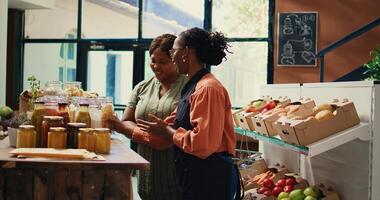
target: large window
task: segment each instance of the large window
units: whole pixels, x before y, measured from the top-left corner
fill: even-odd
[[[215,31],[222,31],[231,41],[231,51],[234,53],[227,56],[228,60],[217,67],[210,68],[226,87],[230,94],[234,106],[242,106],[254,98],[258,97],[260,84],[265,84],[268,79],[268,71],[271,43],[269,24],[269,9],[271,0],[103,0],[55,0],[55,7],[48,9],[25,11],[25,21],[23,73],[23,84],[24,88],[28,87],[26,80],[29,75],[34,75],[44,83],[51,80],[70,81],[76,80],[83,81],[84,89],[96,91],[101,95],[113,96],[116,104],[126,104],[133,86],[145,78],[149,78],[154,75],[149,67],[150,59],[147,50],[152,38],[164,33],[178,34],[182,31],[191,27],[201,27]]]
[[[217,31],[221,31],[230,39],[232,47],[230,49],[234,54],[227,54],[227,61],[220,66],[211,68],[212,71],[227,89],[234,106],[244,106],[252,100],[259,97],[259,86],[267,83],[268,56],[269,40],[268,36],[269,8],[269,0],[236,0],[232,1],[228,0],[213,0],[212,11],[212,30]]]

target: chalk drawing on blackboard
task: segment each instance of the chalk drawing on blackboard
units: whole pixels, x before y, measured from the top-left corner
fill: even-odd
[[[315,59],[315,55],[313,52],[309,51],[313,45],[313,43],[310,39],[306,39],[305,37],[301,40],[290,39],[286,41],[286,42],[283,46],[283,50],[281,56],[281,64],[285,64],[290,65],[295,64],[295,58],[296,54],[301,54],[301,58],[308,63],[310,63]],[[297,46],[302,46],[304,50],[300,51],[295,51],[293,46]]]
[[[283,30],[283,34],[286,35],[290,35],[294,34],[294,31],[292,22],[290,18],[288,17],[287,16],[284,20]]]
[[[278,39],[277,60],[278,66],[316,66],[317,33],[317,12],[300,12],[298,13],[279,13],[278,18]]]

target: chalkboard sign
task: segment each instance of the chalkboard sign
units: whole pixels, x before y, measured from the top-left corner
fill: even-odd
[[[301,13],[279,13],[278,18],[278,57],[277,66],[316,66],[316,58],[315,60],[317,45],[317,12],[303,12]]]

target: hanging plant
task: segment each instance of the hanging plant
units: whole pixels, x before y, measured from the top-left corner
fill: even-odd
[[[364,72],[364,75],[368,75],[369,79],[372,80],[380,80],[380,46],[376,46],[378,47],[376,48],[370,52],[370,54],[372,58],[370,62],[366,64],[364,64],[364,67],[368,69]]]

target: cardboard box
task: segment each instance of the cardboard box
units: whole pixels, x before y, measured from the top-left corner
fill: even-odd
[[[255,131],[267,136],[274,136],[278,134],[276,129],[274,127],[274,122],[275,122],[280,118],[279,113],[264,114],[260,113],[251,118],[253,121]],[[301,116],[306,116],[311,115],[315,106],[315,102],[312,100],[308,99],[304,100],[302,99],[298,102],[296,102],[290,103],[290,99],[286,99],[288,100],[284,100],[282,104],[285,105],[282,107],[285,107],[289,105],[295,105],[300,103],[302,105],[299,105],[298,110],[292,113],[292,115]]]
[[[242,112],[245,110],[241,109],[236,110],[232,109],[232,113],[233,121],[235,127],[239,127],[239,120],[237,116],[237,114]]]
[[[240,128],[247,130],[249,130],[253,131],[254,129],[254,125],[252,120],[250,120],[250,117],[252,117],[260,113],[261,112],[248,112],[250,113],[245,112],[241,112],[236,115],[236,116],[238,120],[238,124]]]
[[[330,119],[322,121],[315,120],[299,120],[289,119],[286,117],[280,117],[274,124],[275,128],[282,140],[288,143],[298,145],[305,146],[351,127],[359,124],[360,120],[356,111],[354,104],[352,102],[344,101],[342,102],[338,102],[330,103],[335,110],[334,112],[334,116]]]

